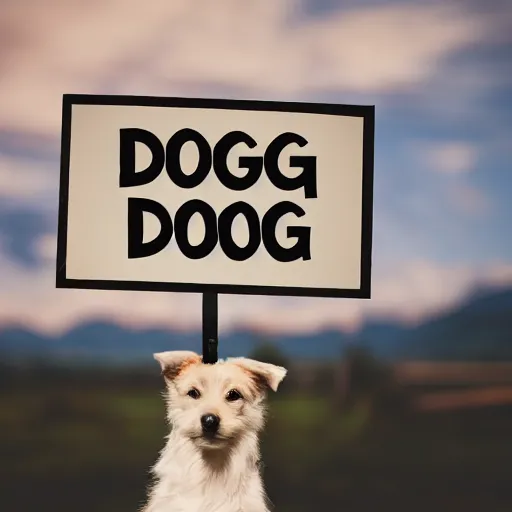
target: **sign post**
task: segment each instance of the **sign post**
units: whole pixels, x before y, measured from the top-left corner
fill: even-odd
[[[218,361],[218,293],[358,298],[371,298],[371,269],[374,131],[374,106],[231,100],[81,95],[63,95],[60,198],[56,282],[58,288],[157,291],[203,293],[203,359],[206,364]]]
[[[203,342],[202,346],[203,354],[203,362],[209,364],[217,362],[218,354],[218,293],[207,292],[202,294],[202,310],[203,332]]]

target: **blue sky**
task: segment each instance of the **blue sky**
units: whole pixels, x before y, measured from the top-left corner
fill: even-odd
[[[269,329],[307,330],[333,325],[348,329],[375,315],[412,322],[458,303],[477,285],[509,285],[512,281],[512,237],[510,233],[512,177],[512,7],[507,1],[414,2],[309,0],[282,0],[198,2],[155,0],[150,10],[134,0],[105,0],[100,3],[57,0],[3,0],[0,55],[0,323],[23,323],[39,330],[56,331],[97,315],[136,325],[198,326],[200,319],[200,298],[195,296],[59,290],[54,287],[61,95],[75,93],[205,96],[376,104],[374,298],[370,301],[236,297],[221,297],[221,324],[225,329],[243,323]]]

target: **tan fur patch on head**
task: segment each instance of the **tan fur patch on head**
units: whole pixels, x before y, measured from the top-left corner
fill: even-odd
[[[156,354],[154,355],[161,365],[161,374],[168,380],[173,380],[191,366],[199,364],[202,362],[202,357],[195,353],[186,351],[173,351]]]
[[[185,371],[192,366],[201,363],[202,359],[198,356],[199,357],[192,357],[183,361],[180,365],[173,367],[166,367],[162,373],[164,377],[170,380],[174,380]]]
[[[202,358],[199,356],[195,356],[197,357],[192,357],[183,361],[183,363],[176,368],[174,378],[176,378],[189,368],[189,367],[202,363]]]

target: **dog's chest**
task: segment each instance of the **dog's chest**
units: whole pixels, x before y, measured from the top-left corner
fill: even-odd
[[[147,511],[150,512],[246,512],[241,504],[237,504],[227,500],[217,500],[211,497],[201,497],[194,495],[187,496],[173,496],[159,502],[155,502],[154,506]]]
[[[267,512],[267,509],[261,504],[252,503],[251,501],[238,498],[231,498],[225,495],[223,496],[218,495],[199,496],[199,492],[180,496],[176,495],[168,496],[164,499],[154,501],[152,506],[146,512]]]
[[[172,482],[161,482],[154,490],[152,505],[146,512],[267,512],[261,485],[259,479],[249,478],[239,482],[235,476],[231,481],[220,482],[210,481],[196,482],[190,481],[186,484],[182,482],[178,485]]]

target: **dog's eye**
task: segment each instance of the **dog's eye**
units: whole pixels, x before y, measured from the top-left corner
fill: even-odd
[[[230,401],[236,401],[243,398],[241,394],[238,390],[234,389],[233,389],[229,391],[226,396],[226,400]]]
[[[187,394],[188,396],[194,399],[198,399],[200,396],[200,392],[195,388],[193,388],[189,390]]]

